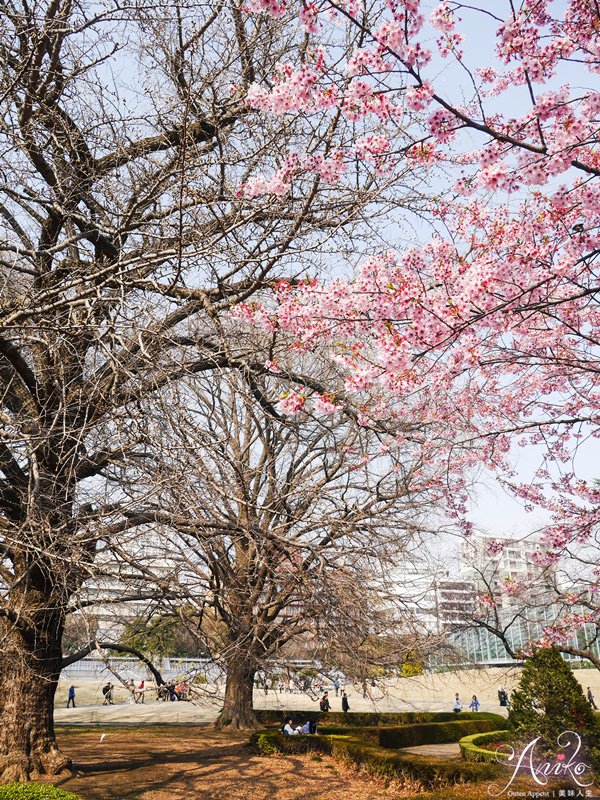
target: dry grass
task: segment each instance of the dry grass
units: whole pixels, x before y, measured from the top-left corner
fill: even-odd
[[[264,757],[250,752],[246,746],[247,735],[217,732],[209,728],[169,728],[129,729],[121,727],[82,731],[71,729],[59,731],[58,736],[60,747],[74,759],[77,776],[57,782],[61,787],[77,793],[87,800],[228,800],[364,800],[390,800],[401,795],[392,787],[388,788],[363,778],[329,757],[299,756]]]

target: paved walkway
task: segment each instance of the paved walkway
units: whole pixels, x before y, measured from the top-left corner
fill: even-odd
[[[214,721],[223,703],[223,685],[205,687],[193,702],[161,702],[156,700],[156,690],[147,682],[144,705],[131,703],[131,694],[125,687],[115,681],[114,695],[115,705],[104,706],[101,689],[106,680],[81,678],[70,681],[62,678],[56,696],[55,719],[58,724],[72,723],[81,724],[205,724]],[[379,688],[373,690],[373,696],[363,698],[361,687],[348,687],[351,711],[362,712],[451,711],[454,693],[450,693],[442,699],[432,694],[426,699],[419,697],[412,682],[407,684],[404,680],[386,686],[386,695]],[[281,693],[271,690],[267,696],[261,691],[254,691],[253,704],[256,709],[291,710],[300,716],[307,711],[318,711],[319,696],[302,693]],[[483,700],[480,710],[506,714],[506,709],[501,709],[497,703]],[[66,708],[69,685],[75,685],[77,708]],[[341,711],[341,698],[330,689],[330,700],[333,711]]]
[[[77,703],[77,707],[68,709],[60,702],[55,707],[55,723],[60,724],[133,724],[137,725],[156,724],[208,724],[215,719],[222,705],[222,698],[204,698],[196,702],[161,702],[149,699],[143,704],[135,704],[128,702],[116,702],[115,705],[105,706],[100,702]],[[388,697],[373,702],[353,696],[350,708],[354,711],[400,712],[405,711],[448,711],[448,703],[408,702],[400,698]],[[294,711],[300,715],[304,711],[318,711],[318,697],[314,699],[304,694],[278,694],[271,692],[267,698],[261,691],[254,696],[254,707],[258,709],[265,708]],[[482,704],[482,710],[498,712],[498,707],[491,704],[487,706]],[[340,698],[332,698],[333,711],[339,711]]]
[[[431,744],[406,748],[402,748],[402,752],[410,752],[418,755],[431,756],[447,759],[456,759],[460,757],[460,749],[458,743],[449,743],[447,744]]]

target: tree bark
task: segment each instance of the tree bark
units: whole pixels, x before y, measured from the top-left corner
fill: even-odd
[[[215,723],[217,729],[254,730],[261,727],[253,710],[253,693],[255,674],[255,668],[249,665],[242,660],[237,659],[227,664],[227,673],[224,705]]]
[[[62,619],[59,613],[48,610],[43,615],[37,612],[34,627],[22,628],[17,621],[12,627],[7,624],[0,630],[2,642],[0,658],[0,782],[23,782],[44,774],[55,775],[68,771],[72,761],[60,751],[56,743],[53,722],[54,699],[60,673],[62,657],[61,653]]]

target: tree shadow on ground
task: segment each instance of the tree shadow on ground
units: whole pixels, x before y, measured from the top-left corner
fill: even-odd
[[[81,732],[71,730],[58,733],[60,745],[74,759],[77,775],[56,782],[63,788],[78,793],[87,800],[215,800],[346,800],[350,795],[355,800],[374,800],[391,796],[381,786],[344,772],[343,766],[329,758],[298,756],[265,757],[250,751],[246,744],[247,734],[218,732],[211,729],[156,729],[132,731],[106,728],[102,730]]]

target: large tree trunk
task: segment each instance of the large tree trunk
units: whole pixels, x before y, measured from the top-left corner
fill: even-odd
[[[260,728],[260,725],[254,713],[253,706],[253,693],[255,674],[255,668],[249,665],[240,659],[230,661],[227,666],[227,673],[224,705],[215,723],[216,728],[223,729],[251,730]]]
[[[61,642],[63,625],[61,614],[47,609],[43,612],[34,612],[34,625],[21,624],[17,619],[13,625],[7,623],[0,631],[0,782],[25,781],[43,774],[57,775],[68,769],[72,761],[59,751],[55,738],[53,720],[54,699],[61,668]],[[28,616],[25,609],[22,616]]]

